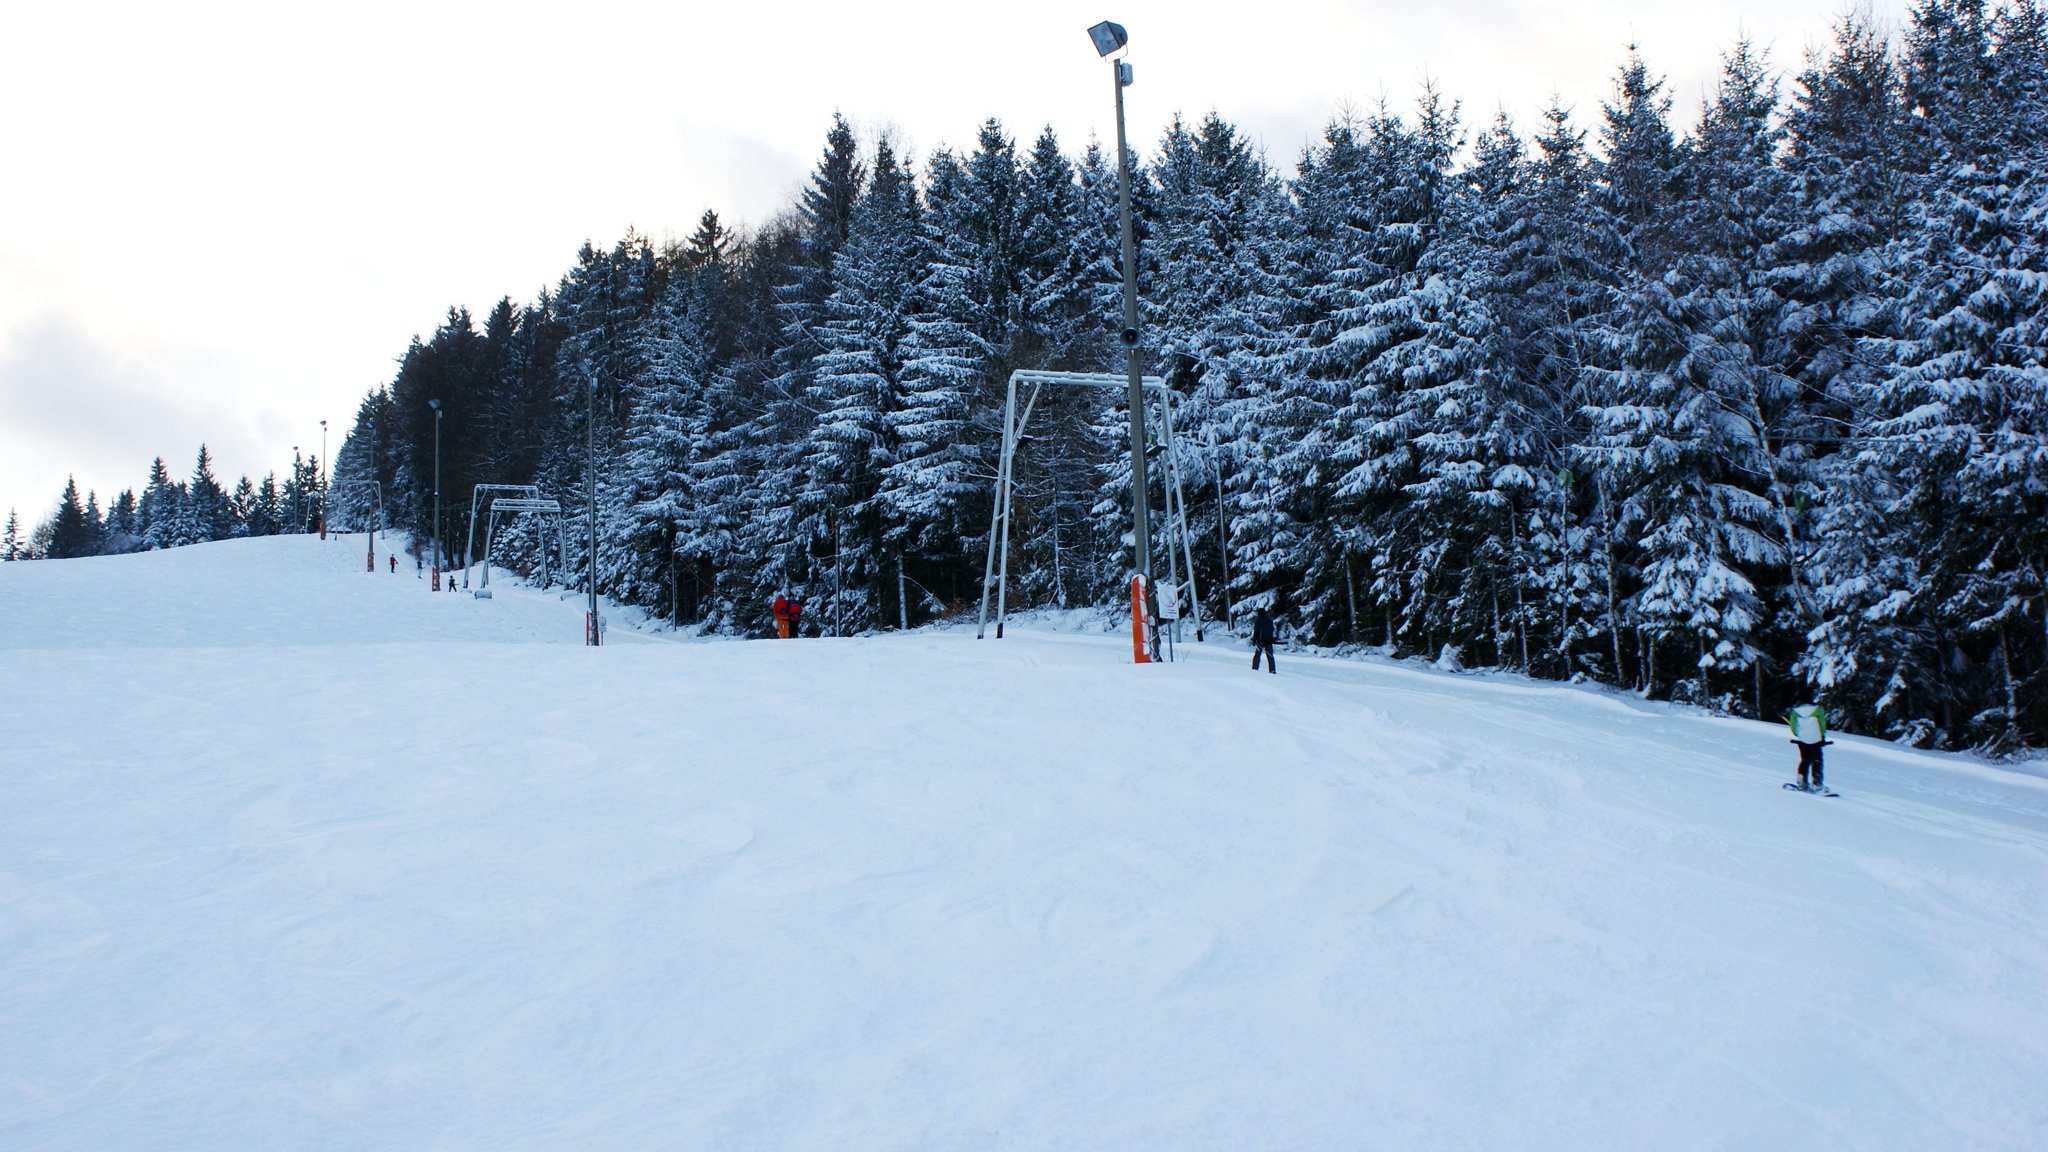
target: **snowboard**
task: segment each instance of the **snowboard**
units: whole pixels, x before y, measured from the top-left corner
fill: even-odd
[[[1789,783],[1783,783],[1782,788],[1789,790],[1807,792],[1825,797],[1838,797],[1839,793],[1829,790],[1824,787],[1816,788],[1802,788],[1799,784]]]

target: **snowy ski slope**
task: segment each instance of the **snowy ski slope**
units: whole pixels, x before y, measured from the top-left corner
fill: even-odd
[[[683,642],[616,629],[606,649],[581,648],[579,602],[501,584],[493,601],[427,593],[410,572],[364,574],[360,542],[292,537],[91,560],[0,565],[0,1149],[131,1149],[2048,1149],[2048,780],[1849,737],[1829,752],[1833,801],[1781,791],[1794,758],[1781,730],[1574,688],[1281,655],[1281,676],[1249,672],[1240,649],[1205,645],[1175,667],[1132,668],[1125,639],[1013,627],[1001,643],[946,630],[839,642]]]

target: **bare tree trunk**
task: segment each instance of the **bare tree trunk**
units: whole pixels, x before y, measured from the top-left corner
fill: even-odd
[[[1516,560],[1514,576],[1515,584],[1516,619],[1522,671],[1526,674],[1530,673],[1526,615],[1522,584],[1520,577],[1522,566],[1520,562],[1522,555],[1518,519],[1510,501],[1510,516],[1511,538]]]
[[[1499,599],[1497,590],[1491,593],[1490,597],[1493,620],[1492,638],[1495,649],[1495,656],[1494,667],[1500,667],[1503,662],[1502,633],[1499,606]]]
[[[1053,562],[1055,574],[1055,595],[1057,605],[1064,610],[1068,604],[1064,575],[1062,553],[1059,532],[1059,517],[1054,516],[1052,526]]]
[[[1345,558],[1346,587],[1347,593],[1347,624],[1345,637],[1347,641],[1355,639],[1357,631],[1356,620],[1357,614],[1355,592],[1355,583],[1352,558],[1347,551]]]
[[[2000,752],[2010,752],[2019,748],[2021,739],[2018,727],[2018,715],[2017,686],[2013,675],[2008,640],[2005,629],[2001,627],[1999,644],[2005,691],[2005,702],[2004,731],[2000,738]]]
[[[1613,515],[1604,477],[1600,481],[1598,501],[1602,509],[1606,560],[1607,608],[1615,662],[1615,682],[1618,687],[1625,679],[1622,641],[1619,626]]]
[[[1697,658],[1695,666],[1699,674],[1700,703],[1710,707],[1713,697],[1711,687],[1711,666],[1706,661],[1707,652],[1704,635],[1696,632],[1696,642]]]
[[[1569,487],[1560,487],[1560,518],[1558,526],[1557,543],[1559,562],[1558,589],[1561,626],[1560,653],[1564,662],[1564,676],[1569,681],[1574,671],[1571,649],[1573,634],[1571,615],[1571,584],[1569,550]]]

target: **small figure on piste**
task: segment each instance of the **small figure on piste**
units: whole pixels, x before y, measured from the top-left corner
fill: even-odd
[[[793,638],[800,638],[800,626],[803,609],[800,599],[791,598],[788,603],[788,617],[789,635]]]
[[[776,624],[777,638],[790,638],[792,633],[791,624],[791,602],[785,595],[778,593],[772,604],[772,613]]]
[[[1258,668],[1261,655],[1265,657],[1268,673],[1278,673],[1274,663],[1275,626],[1268,610],[1262,606],[1256,610],[1253,622],[1252,637],[1254,652],[1251,664],[1253,671]]]
[[[1832,741],[1826,740],[1826,716],[1819,706],[1810,702],[1796,705],[1785,716],[1791,734],[1791,742],[1799,748],[1800,758],[1798,768],[1799,784],[1784,787],[1828,795],[1835,795],[1825,788],[1823,774],[1823,748]]]

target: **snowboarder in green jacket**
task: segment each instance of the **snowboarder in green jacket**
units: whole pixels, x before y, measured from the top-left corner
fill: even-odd
[[[1785,717],[1792,734],[1791,742],[1798,746],[1800,753],[1798,769],[1800,789],[1816,791],[1823,789],[1823,749],[1826,743],[1826,716],[1817,704],[1803,703],[1792,708]]]

